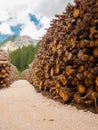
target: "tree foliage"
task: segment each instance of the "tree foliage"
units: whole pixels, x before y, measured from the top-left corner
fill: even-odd
[[[23,46],[22,48],[18,48],[18,49],[12,52],[9,52],[9,56],[11,60],[11,63],[16,66],[19,71],[22,71],[28,68],[28,64],[30,64],[33,60],[38,51],[39,43],[35,46],[31,45],[27,46]]]

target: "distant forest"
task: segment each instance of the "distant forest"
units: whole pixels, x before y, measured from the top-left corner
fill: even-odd
[[[18,48],[18,49],[12,52],[9,52],[9,56],[11,60],[11,63],[16,66],[19,71],[22,71],[28,68],[28,64],[30,64],[33,60],[38,51],[39,43],[35,46],[31,45],[27,46],[23,46],[22,48]]]

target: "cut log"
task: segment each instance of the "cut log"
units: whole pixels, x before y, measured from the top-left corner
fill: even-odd
[[[82,94],[86,92],[86,89],[84,85],[83,84],[79,84],[77,87],[79,93]]]
[[[70,98],[69,95],[66,90],[62,87],[61,86],[59,93],[60,97],[62,98],[64,102],[68,102],[69,98]]]
[[[74,19],[75,18],[78,18],[80,14],[80,10],[78,9],[76,9],[73,14]]]

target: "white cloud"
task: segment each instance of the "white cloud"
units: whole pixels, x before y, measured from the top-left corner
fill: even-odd
[[[63,11],[64,11],[65,7],[68,3],[68,2],[72,2],[71,3],[75,0],[50,0],[52,1],[48,0],[36,0],[36,2],[33,2],[33,0],[31,0],[31,4],[32,3],[30,6],[31,10],[36,12],[38,14],[43,15],[49,17],[54,17],[55,14],[60,13]],[[32,4],[34,3],[34,5]]]
[[[22,29],[20,35],[27,35],[33,38],[34,39],[38,39],[43,36],[46,31],[45,28],[49,27],[49,22],[50,24],[49,20],[50,21],[48,18],[44,17],[42,17],[40,21],[43,25],[43,27],[38,30],[34,24],[34,23],[30,21],[23,25],[21,29]],[[46,24],[45,25],[45,23],[46,23]]]
[[[13,33],[10,28],[10,26],[6,23],[2,23],[0,26],[0,34],[8,34],[12,35]]]
[[[65,6],[66,6],[68,2],[72,2],[73,0],[41,0],[9,0],[3,0],[0,4],[0,22],[3,23],[1,24],[6,23],[7,28],[6,26],[5,30],[3,29],[4,25],[1,29],[0,32],[1,32],[5,34],[5,32],[8,33],[10,32],[10,34],[12,33],[10,29],[10,26],[16,26],[14,25],[23,24],[22,29],[20,33],[22,35],[28,35],[32,37],[33,38],[37,38],[41,36],[45,33],[45,28],[49,27],[49,23],[52,18],[53,18],[55,14],[62,13],[63,10],[64,12]],[[41,17],[40,21],[43,25],[43,27],[39,30],[37,30],[35,25],[31,22],[29,17],[29,13],[36,15],[37,18],[39,18]]]

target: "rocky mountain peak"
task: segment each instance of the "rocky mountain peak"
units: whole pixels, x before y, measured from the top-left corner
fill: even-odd
[[[23,36],[16,36],[14,35],[10,37],[6,40],[0,44],[0,48],[7,52],[8,51],[13,51],[19,48],[19,47],[22,48],[24,46],[32,45],[35,46],[38,42],[40,40],[33,39],[30,37],[25,35]]]

